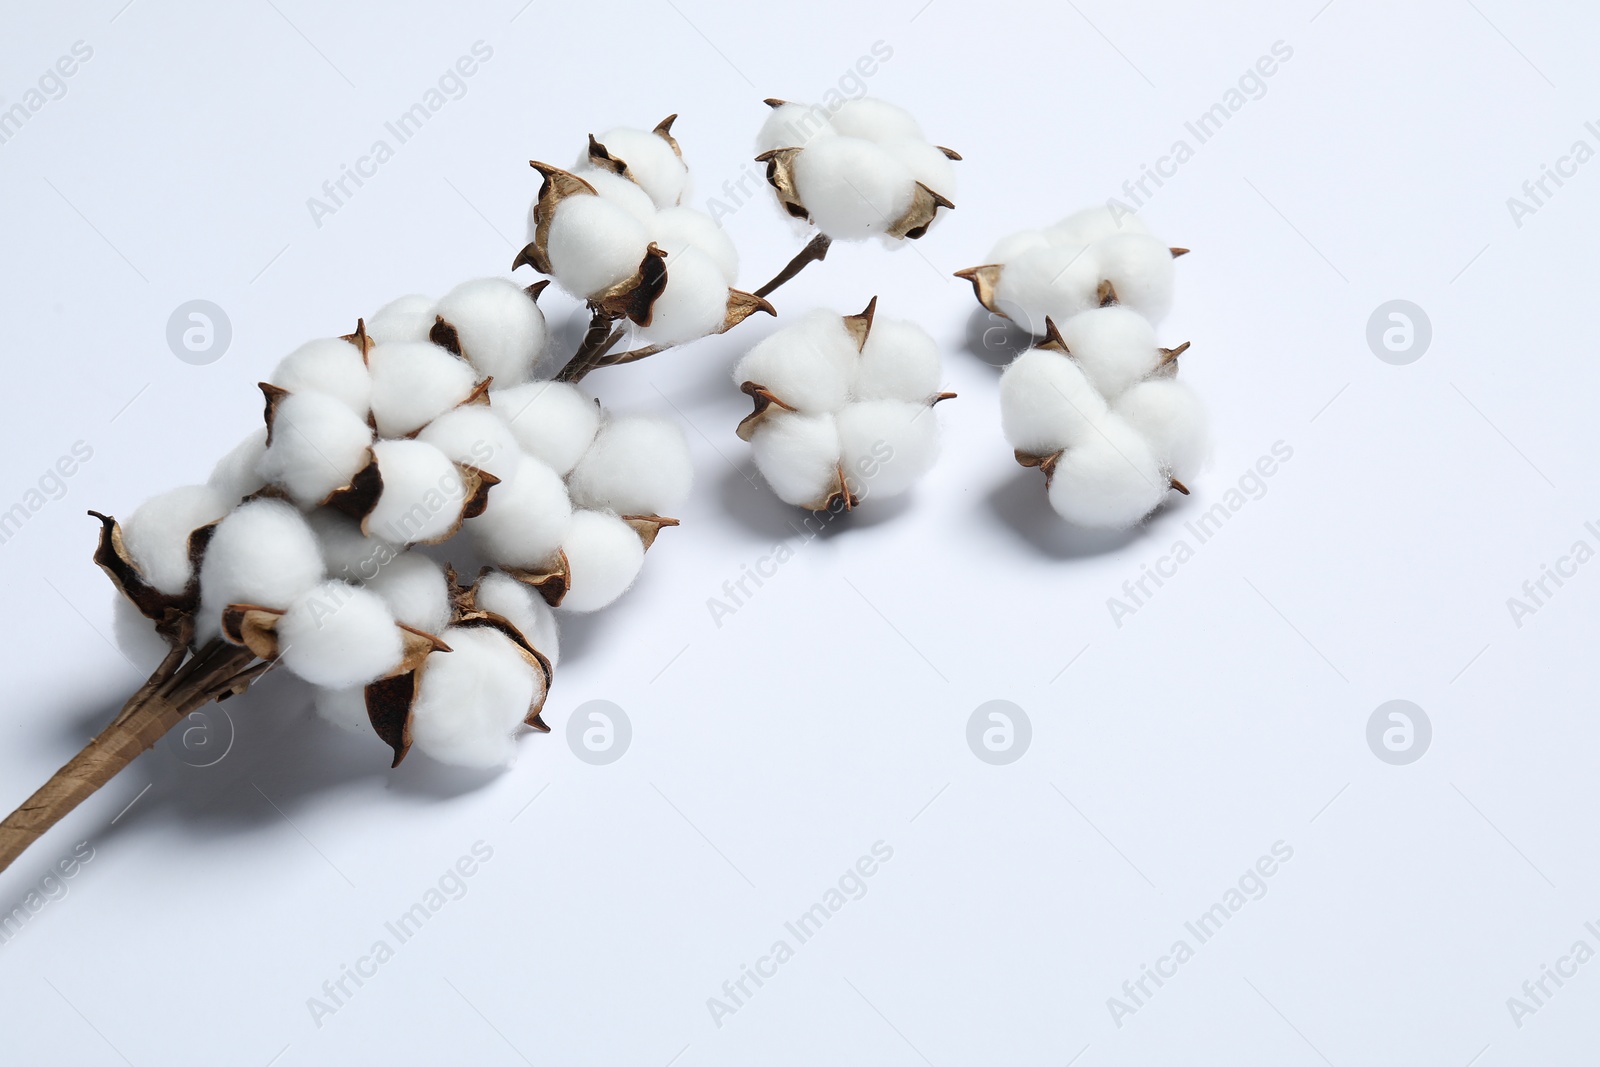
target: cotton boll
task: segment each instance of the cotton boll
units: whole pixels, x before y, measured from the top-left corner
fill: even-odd
[[[550,660],[552,667],[557,665],[559,658],[559,641],[558,626],[555,614],[543,598],[529,586],[501,572],[491,572],[483,577],[476,586],[475,607],[499,615],[511,623],[536,650]]]
[[[1137,216],[1127,209],[1114,209],[1108,205],[1100,205],[1081,210],[1046,228],[1044,234],[1052,243],[1063,246],[1082,246],[1122,233],[1148,234],[1147,228]]]
[[[612,510],[621,515],[671,515],[688,497],[693,477],[693,468],[684,434],[679,426],[670,419],[644,415],[615,416],[603,425],[592,445],[568,477],[573,502],[580,507]]]
[[[436,320],[436,305],[432,298],[421,295],[406,295],[386,304],[365,321],[367,335],[374,343],[381,344],[402,341],[427,341]]]
[[[1035,230],[1028,230],[1012,234],[998,241],[989,254],[987,262],[997,264],[1007,264],[1027,253],[1039,249],[1051,247],[1051,243],[1042,232]]]
[[[233,503],[208,485],[180,487],[161,494],[143,503],[121,527],[124,546],[145,580],[162,593],[178,595],[184,592],[192,576],[188,542],[193,531],[218,520],[228,513]]]
[[[466,524],[482,554],[499,565],[521,568],[538,568],[546,563],[568,533],[573,517],[572,506],[562,479],[551,467],[530,456],[520,458],[513,476],[490,490],[487,507],[481,515],[468,520]]]
[[[1129,387],[1155,369],[1160,360],[1154,329],[1143,315],[1125,306],[1115,305],[1090,310],[1058,324],[1061,335],[1073,357],[1103,396],[1112,402]]]
[[[654,200],[638,184],[611,171],[588,165],[584,156],[585,165],[581,165],[572,172],[593,187],[600,197],[622,208],[635,218],[648,227],[653,223],[657,210]]]
[[[201,605],[197,623],[197,635],[201,640],[219,633],[221,612],[227,605],[237,603],[284,609],[298,596],[324,578],[324,566],[317,538],[301,513],[289,503],[273,499],[259,499],[242,504],[221,520],[210,541],[201,566]]]
[[[433,759],[450,764],[479,768],[507,766],[515,757],[514,737],[536,697],[542,694],[542,681],[507,636],[485,627],[452,627],[441,636],[453,651],[431,653],[425,661],[412,710],[411,733],[414,748]]]
[[[396,621],[431,634],[437,634],[447,626],[451,613],[448,583],[444,572],[436,562],[420,553],[408,552],[394,557],[378,567],[375,574],[362,583],[365,588],[381,597]]]
[[[670,345],[688,342],[714,333],[724,325],[728,303],[728,286],[723,271],[711,258],[695,248],[687,247],[671,256],[667,262],[667,279],[665,288],[653,305],[651,323],[638,331],[638,340],[648,345]]]
[[[523,450],[530,455],[544,462],[561,475],[569,473],[595,437],[600,421],[600,412],[596,401],[576,385],[563,382],[537,381],[509,389],[491,391],[491,406],[503,418]]]
[[[871,400],[848,404],[837,416],[842,461],[850,489],[863,499],[889,497],[903,493],[930,470],[938,456],[939,442],[937,419],[929,405],[896,400]]]
[[[345,689],[318,689],[314,696],[313,705],[318,715],[326,721],[342,729],[355,733],[371,735],[373,729],[366,705],[364,685]]]
[[[493,406],[474,404],[452,409],[432,421],[415,438],[433,445],[455,462],[475,467],[503,480],[511,476],[522,453],[518,440],[507,423]]]
[[[1127,390],[1117,402],[1115,411],[1149,442],[1159,464],[1181,482],[1187,483],[1199,474],[1209,457],[1209,439],[1206,414],[1198,396],[1188,384],[1176,379],[1155,379],[1138,383]]]
[[[783,148],[802,148],[819,138],[835,136],[835,132],[826,110],[820,106],[794,103],[785,103],[770,112],[758,133],[756,151],[757,155]]]
[[[956,173],[952,162],[942,150],[920,139],[900,137],[881,141],[882,147],[910,171],[915,180],[948,199],[953,199],[956,194]]]
[[[1053,350],[1033,349],[1019,355],[1002,374],[999,387],[1002,428],[1007,441],[1018,452],[1045,457],[1094,436],[1094,426],[1106,418],[1107,404],[1080,367],[1069,357]]]
[[[808,415],[777,411],[761,420],[751,439],[752,453],[757,467],[776,495],[786,503],[804,507],[820,504],[837,486],[838,470],[841,459],[841,440],[837,422],[832,414]]]
[[[561,547],[569,566],[569,587],[560,607],[579,612],[593,611],[611,604],[630,587],[642,568],[645,549],[637,533],[617,516],[595,510],[578,510],[573,513],[571,525]]]
[[[390,560],[396,557],[403,549],[379,538],[363,534],[358,523],[343,513],[330,508],[319,508],[309,513],[306,518],[318,541],[328,576],[354,583],[373,575]]]
[[[794,165],[795,188],[819,230],[837,240],[861,240],[887,231],[910,207],[914,193],[914,179],[910,170],[878,145],[855,137],[820,138],[797,156]]]
[[[858,360],[856,379],[851,392],[856,399],[890,399],[926,403],[938,390],[940,382],[940,354],[936,343],[920,326],[908,321],[876,318]]]
[[[367,534],[398,544],[433,542],[450,534],[460,517],[466,497],[466,487],[455,464],[436,447],[418,440],[385,440],[372,445],[383,489],[364,523]]]
[[[270,378],[270,382],[292,393],[317,392],[336,398],[363,420],[367,415],[371,390],[371,381],[360,349],[350,342],[335,338],[314,340],[298,348],[280,362]]]
[[[154,622],[142,614],[132,603],[119,593],[115,593],[112,608],[112,634],[116,645],[123,655],[140,671],[152,671],[165,657],[172,647],[156,630]]]
[[[833,412],[847,399],[860,357],[855,341],[839,314],[818,308],[761,341],[740,360],[733,372],[734,383],[754,382],[768,389],[785,403],[801,411],[818,414]]]
[[[1045,317],[1051,317],[1058,325],[1078,314],[1099,306],[1098,286],[1101,276],[1099,260],[1094,248],[1050,246],[1027,251],[1006,263],[996,286],[995,299],[1006,315],[1036,335],[1045,333]]]
[[[281,663],[298,676],[320,687],[338,689],[368,684],[398,666],[403,654],[401,632],[383,599],[374,593],[340,581],[327,581],[299,595],[276,623]]]
[[[365,420],[336,398],[318,392],[291,393],[278,403],[273,420],[271,441],[259,463],[258,471],[268,482],[283,487],[295,503],[304,508],[314,507],[336,489],[348,484],[366,464],[373,433]]]
[[[469,396],[478,379],[471,366],[442,348],[429,343],[404,341],[375,345],[369,353],[369,368],[372,380],[371,409],[380,436],[391,438],[405,436],[419,430],[434,418],[458,405]]]
[[[1112,284],[1119,302],[1138,311],[1154,323],[1165,316],[1171,305],[1176,273],[1176,266],[1169,247],[1159,240],[1146,234],[1126,233],[1104,239],[1096,245],[1103,275]]]
[[[658,246],[672,256],[686,248],[693,248],[710,257],[720,270],[726,287],[735,285],[738,268],[738,253],[730,237],[709,215],[689,207],[674,207],[665,209],[656,214],[651,224],[653,239]]]
[[[1124,420],[1113,414],[1104,417],[1093,432],[1062,454],[1051,477],[1048,494],[1050,504],[1058,514],[1071,523],[1089,528],[1120,529],[1132,526],[1159,505],[1168,492],[1169,484],[1146,440]]]
[[[548,340],[548,332],[543,314],[533,299],[514,282],[501,278],[486,278],[461,283],[439,301],[437,314],[456,329],[463,355],[481,377],[492,376],[498,384],[509,386],[527,381]]]
[[[251,431],[245,438],[218,461],[208,478],[208,485],[232,504],[261,489],[266,482],[257,469],[266,448],[267,429],[262,425]]]
[[[628,128],[615,128],[596,138],[613,158],[625,161],[633,180],[649,194],[658,209],[664,209],[679,204],[687,188],[688,174],[686,166],[666,140],[652,132]]]
[[[840,135],[880,142],[896,139],[924,140],[922,130],[914,117],[904,109],[879,99],[864,97],[856,100],[847,100],[835,110],[831,118],[832,127]]]
[[[547,251],[552,270],[558,282],[571,293],[580,297],[591,296],[633,276],[645,257],[649,241],[648,231],[642,222],[614,203],[598,196],[576,195],[562,200],[556,208],[548,233]]]

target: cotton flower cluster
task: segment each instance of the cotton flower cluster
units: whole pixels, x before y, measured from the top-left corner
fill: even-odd
[[[956,273],[973,284],[978,300],[989,310],[1012,319],[1036,336],[1042,335],[1046,316],[1060,324],[1083,311],[1113,302],[1132,308],[1153,323],[1159,323],[1171,306],[1175,272],[1173,260],[1188,250],[1170,247],[1150,234],[1138,216],[1106,206],[1081,210],[1049,228],[1014,233],[995,244],[987,264]]]
[[[631,320],[641,345],[663,347],[685,343],[729,328],[755,310],[772,310],[764,301],[732,288],[738,273],[738,254],[730,239],[710,216],[682,204],[689,178],[678,143],[670,132],[673,115],[650,131],[618,127],[590,140],[587,152],[570,172],[534,161],[544,181],[529,214],[530,241],[513,265],[529,264],[611,319]]]
[[[539,716],[559,652],[554,607],[589,612],[611,603],[635,581],[648,545],[688,494],[692,471],[681,430],[657,417],[609,415],[576,386],[532,377],[549,335],[534,292],[494,278],[464,283],[439,300],[406,296],[381,309],[349,336],[312,341],[285,357],[264,384],[266,424],[221,460],[206,484],[176,489],[146,502],[121,526],[106,518],[100,560],[134,607],[173,640],[191,635],[197,646],[220,636],[318,686],[317,709],[338,724],[375,730],[401,760],[412,744],[436,759],[475,767],[508,763],[521,724],[544,728]],[[469,585],[417,547],[444,542],[463,531],[487,566]]]
[[[826,238],[853,241],[880,235],[890,241],[921,238],[934,220],[938,208],[954,208],[955,176],[951,161],[961,159],[957,152],[928,143],[917,121],[903,109],[873,97],[846,101],[831,112],[821,107],[770,99],[765,102],[773,109],[757,136],[758,161],[767,163],[767,176],[781,205],[791,216],[810,220]]]
[[[955,394],[939,392],[941,355],[933,339],[915,323],[875,318],[876,298],[862,314],[847,316],[818,308],[760,342],[734,368],[733,379],[754,402],[754,410],[738,427],[739,436],[751,443],[756,464],[775,493],[787,503],[822,511],[856,507],[866,496],[889,497],[905,492],[933,466],[939,451],[938,423],[929,408]]]
[[[1158,507],[1173,490],[1184,493],[1208,456],[1206,413],[1193,389],[1176,378],[1179,357],[1188,347],[1160,348],[1150,317],[1170,304],[1170,276],[1134,269],[1173,258],[1163,245],[1159,261],[1149,247],[1129,246],[1123,236],[1154,243],[1143,234],[1093,237],[1106,219],[1098,209],[1075,215],[1053,229],[1088,243],[1075,246],[1096,264],[1096,270],[1075,277],[1076,290],[1040,288],[1066,314],[1058,321],[1053,314],[1042,315],[1045,339],[1017,357],[1005,370],[1000,381],[1002,428],[1020,463],[1045,471],[1049,503],[1062,518],[1079,526],[1116,529],[1132,526]],[[1113,277],[1112,286],[1122,284],[1144,304],[1121,303],[1122,287],[1104,301],[1093,297],[1097,273]],[[1006,279],[1017,263],[1035,271],[1035,253],[1054,253],[1057,245],[1036,245],[1004,268],[997,292],[1006,293]]]

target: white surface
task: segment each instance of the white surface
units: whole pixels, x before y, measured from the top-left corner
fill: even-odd
[[[97,1064],[587,1063],[606,1064],[1581,1064],[1594,1049],[1600,963],[1589,962],[1518,1028],[1505,1003],[1600,921],[1592,640],[1600,567],[1589,563],[1518,629],[1505,601],[1580,538],[1596,547],[1593,315],[1598,163],[1589,163],[1519,228],[1505,201],[1583,137],[1596,91],[1593,13],[1495,0],[1230,6],[829,3],[769,29],[758,8],[689,0],[619,10],[516,1],[430,6],[110,3],[7,9],[0,46],[6,107],[79,39],[94,56],[0,153],[8,383],[0,393],[4,507],[82,439],[94,456],[0,551],[7,605],[0,806],[9,810],[73,753],[140,679],[110,645],[110,588],[92,564],[92,507],[124,515],[150,493],[197,480],[260,414],[255,385],[287,351],[407,292],[433,292],[510,264],[537,181],[526,160],[570,161],[590,131],[682,113],[675,129],[696,172],[696,205],[745,173],[764,97],[819,98],[879,39],[894,49],[869,88],[916,111],[931,138],[961,150],[959,208],[914,248],[841,247],[777,296],[789,316],[817,302],[919,319],[947,348],[944,458],[915,493],[805,543],[751,471],[727,368],[772,322],[591,379],[608,403],[684,417],[700,480],[633,592],[610,612],[568,622],[545,735],[525,738],[518,767],[478,788],[415,757],[393,774],[376,739],[347,738],[312,717],[307,693],[283,676],[228,709],[238,737],[220,764],[196,770],[165,749],[144,758],[0,877],[0,908],[16,902],[82,840],[95,858],[0,951],[0,1025],[7,1062]],[[1294,55],[1143,210],[1163,237],[1189,247],[1163,343],[1195,342],[1182,367],[1213,409],[1218,457],[1192,498],[1125,540],[1074,537],[1050,515],[1037,474],[1014,467],[999,433],[994,370],[968,350],[986,326],[954,270],[977,263],[997,237],[1102,199],[1157,157],[1279,39]],[[315,226],[305,204],[480,39],[494,56],[347,204]],[[1280,839],[1294,858],[1121,1029],[1106,1005]],[[493,858],[320,1029],[306,1004],[481,839]],[[879,840],[894,857],[720,1029],[706,1005]],[[1280,440],[1294,456],[1119,629],[1105,604]],[[1368,315],[1392,297],[1418,302],[1433,320],[1433,347],[1409,367],[1380,363],[1364,340]],[[1365,744],[1367,717],[1389,698],[1415,700],[1433,720],[1432,749],[1409,767],[1383,764]],[[564,740],[569,716],[588,699],[615,700],[632,718],[632,749],[609,767],[580,763]],[[753,183],[756,199],[727,220],[753,287],[801,245]],[[187,366],[166,348],[168,314],[194,297],[225,307],[235,338],[221,362]],[[980,763],[964,738],[974,708],[1001,697],[1031,715],[1032,749],[1009,767]],[[705,603],[783,540],[794,555],[718,628]]]

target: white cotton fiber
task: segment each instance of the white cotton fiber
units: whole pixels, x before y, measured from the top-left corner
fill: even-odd
[[[1126,233],[1106,238],[1096,244],[1103,277],[1112,283],[1118,302],[1140,312],[1153,322],[1162,319],[1171,307],[1176,273],[1176,266],[1169,247],[1163,242],[1147,234]]]
[[[393,342],[374,346],[369,355],[369,368],[372,380],[371,409],[379,435],[385,437],[403,437],[420,429],[437,416],[461,403],[471,392],[478,379],[471,366],[442,348],[425,342]]]
[[[932,408],[925,403],[910,403],[898,400],[868,400],[847,405],[837,416],[842,461],[852,490],[863,499],[891,497],[903,493],[931,469],[940,451],[937,418]]]
[[[451,611],[448,585],[444,571],[435,561],[417,552],[408,552],[395,556],[376,568],[376,573],[362,583],[364,587],[382,598],[396,621],[432,634],[440,633],[449,622]]]
[[[547,251],[553,274],[562,286],[577,297],[589,297],[633,276],[638,270],[647,250],[649,235],[645,225],[623,208],[599,196],[575,195],[562,200],[556,208],[548,233]]]
[[[557,619],[554,612],[540,595],[531,587],[500,572],[492,572],[482,577],[476,586],[475,607],[502,616],[519,631],[532,647],[549,659],[553,668],[559,662],[559,639]]]
[[[370,736],[373,731],[365,700],[365,686],[359,686],[346,689],[318,689],[314,696],[313,705],[318,715],[326,721],[340,728],[351,732]]]
[[[545,349],[548,337],[545,319],[536,302],[516,283],[504,278],[486,278],[465,282],[455,287],[438,302],[437,315],[456,328],[463,355],[482,378],[492,376],[497,384],[510,387],[528,380],[536,362]]]
[[[367,463],[373,434],[367,422],[342,402],[324,393],[307,392],[290,394],[278,403],[273,420],[271,441],[259,463],[258,471],[267,482],[282,487],[301,508],[313,508],[337,488],[346,486]]]
[[[629,588],[642,568],[645,550],[642,542],[634,530],[615,515],[593,510],[579,510],[573,513],[571,525],[561,547],[567,559],[570,574],[568,591],[560,606],[573,611],[588,612],[607,606]]]
[[[1061,517],[1079,526],[1119,530],[1133,525],[1158,506],[1168,493],[1169,483],[1145,439],[1121,418],[1109,413],[1088,436],[1062,453],[1050,481],[1048,496],[1050,504]]]
[[[832,414],[808,415],[776,411],[761,420],[751,439],[752,453],[758,469],[778,497],[786,503],[803,507],[820,505],[837,486],[841,451],[840,432]]]
[[[593,443],[571,473],[567,483],[575,506],[614,511],[620,515],[670,515],[681,507],[689,495],[693,478],[693,467],[684,435],[678,424],[669,418],[646,415],[613,416],[601,427]]]
[[[523,450],[563,475],[569,472],[592,442],[600,424],[600,410],[595,400],[576,385],[564,382],[536,381],[509,389],[491,391],[491,406],[507,424]]]
[[[317,538],[323,558],[326,572],[330,577],[354,583],[374,575],[385,562],[403,550],[382,539],[363,534],[358,523],[345,514],[330,508],[319,508],[306,515],[307,521]]]
[[[816,139],[836,135],[827,112],[822,106],[794,103],[785,103],[770,112],[758,133],[756,151],[757,155],[783,148],[802,148]]]
[[[1093,248],[1048,246],[1027,251],[1006,263],[996,286],[995,300],[1006,315],[1037,336],[1045,334],[1045,318],[1050,317],[1059,325],[1076,315],[1099,305],[1098,287],[1101,276],[1099,261]]]
[[[914,117],[904,109],[877,98],[865,97],[855,100],[847,100],[836,109],[830,119],[833,127],[839,135],[881,142],[893,139],[905,139],[924,140],[922,130]]]
[[[825,309],[815,309],[758,343],[736,365],[732,378],[739,386],[748,381],[762,385],[787,404],[803,412],[819,414],[835,411],[847,400],[860,356],[854,339],[845,326],[841,316]]]
[[[196,625],[201,640],[218,633],[222,608],[235,602],[285,610],[297,596],[323,580],[324,568],[318,541],[301,513],[287,502],[266,498],[243,503],[221,520],[210,541],[201,567],[201,606]]]
[[[728,299],[728,285],[723,271],[711,258],[695,248],[689,247],[674,254],[667,261],[667,280],[665,288],[653,305],[650,324],[638,330],[638,341],[643,345],[674,345],[705,337],[721,328],[726,318]]]
[[[820,231],[837,240],[861,240],[887,231],[911,206],[915,184],[910,170],[880,146],[855,137],[841,136],[817,140],[796,157],[794,165],[795,190]]]
[[[857,399],[889,399],[926,403],[940,390],[940,354],[936,344],[928,333],[915,323],[878,317],[874,322],[858,359],[856,377],[851,393]]]
[[[954,200],[957,192],[955,167],[942,150],[920,139],[899,137],[881,141],[881,147],[909,170],[915,180],[948,199]]]
[[[172,646],[156,631],[154,622],[145,616],[120,592],[114,592],[112,608],[112,635],[117,648],[138,670],[151,672],[164,658]]]
[[[265,481],[256,469],[266,449],[267,428],[263,425],[254,429],[216,464],[208,478],[208,485],[232,504],[262,488]]]
[[[415,294],[401,297],[385,305],[365,321],[367,335],[374,343],[381,344],[400,341],[427,341],[436,320],[436,306],[433,298]]]
[[[207,484],[177,488],[146,500],[121,527],[124,546],[146,581],[163,593],[180,596],[185,590],[192,575],[188,549],[190,536],[194,530],[218,520],[228,513],[233,503]]]
[[[1149,442],[1159,464],[1181,482],[1188,483],[1200,473],[1209,457],[1209,439],[1206,413],[1196,393],[1187,383],[1176,379],[1153,379],[1134,385],[1119,398],[1114,410]]]
[[[1045,229],[1044,234],[1054,244],[1065,246],[1083,246],[1120,233],[1148,233],[1144,223],[1134,214],[1126,209],[1114,210],[1108,205],[1097,205],[1076,212]]]
[[[340,689],[368,684],[397,667],[403,654],[401,632],[383,599],[375,593],[340,581],[327,581],[297,596],[276,626],[281,661],[292,673],[323,688]]]
[[[520,458],[513,476],[491,489],[485,513],[468,520],[466,525],[481,552],[492,561],[503,566],[533,569],[545,564],[567,534],[572,521],[572,507],[563,480],[551,467],[530,456]]]
[[[522,451],[515,435],[493,405],[471,404],[452,409],[432,421],[415,438],[433,445],[455,462],[475,467],[503,480],[513,473]]]
[[[1106,418],[1107,404],[1072,358],[1050,349],[1033,349],[1019,355],[1002,374],[999,387],[1002,429],[1009,444],[1017,451],[1044,457],[1072,446],[1095,434],[1092,427]]]
[[[572,172],[593,187],[601,198],[616,204],[648,227],[653,221],[657,212],[655,204],[648,193],[636,183],[611,171],[585,164]]]
[[[411,734],[415,749],[444,763],[477,768],[507,766],[515,757],[514,737],[542,687],[542,680],[506,636],[486,627],[453,627],[441,636],[453,651],[431,653],[425,662],[412,711]]]
[[[626,162],[630,176],[649,194],[657,207],[663,209],[679,204],[687,188],[688,174],[686,166],[666,140],[652,132],[628,128],[615,128],[596,138],[612,157]]]
[[[1038,230],[1027,230],[1015,233],[1001,239],[994,245],[986,262],[992,264],[1007,264],[1034,250],[1051,247],[1052,243]]]
[[[397,544],[430,543],[450,535],[460,517],[466,497],[464,482],[457,467],[442,451],[419,440],[387,440],[377,442],[373,447],[383,485],[377,501],[364,523],[367,534]]]
[[[738,268],[738,253],[730,237],[708,214],[689,207],[671,207],[656,214],[651,224],[652,237],[655,243],[671,257],[686,248],[695,248],[710,258],[720,270],[726,287],[736,283]]]
[[[282,360],[272,374],[270,382],[292,393],[319,392],[336,398],[363,420],[367,414],[371,390],[371,382],[362,353],[356,345],[338,338],[314,340],[303,345]]]
[[[1075,361],[1080,365],[1091,382],[1109,402],[1113,402],[1129,387],[1156,369],[1160,359],[1154,329],[1142,314],[1126,306],[1114,305],[1089,310],[1058,324],[1060,333]]]

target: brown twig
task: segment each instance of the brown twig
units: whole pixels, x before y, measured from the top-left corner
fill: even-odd
[[[825,234],[819,232],[782,270],[763,286],[755,291],[754,295],[764,298],[797,275],[811,263],[824,261],[832,240]]]
[[[573,355],[557,374],[555,380],[566,382],[579,382],[589,371],[600,365],[604,356],[622,338],[623,327],[612,328],[613,319],[598,307],[594,307],[589,325],[582,341]]]

